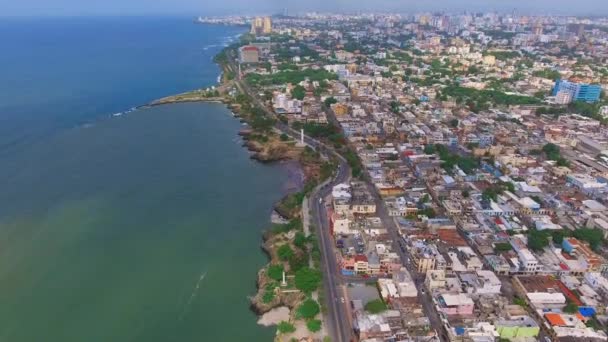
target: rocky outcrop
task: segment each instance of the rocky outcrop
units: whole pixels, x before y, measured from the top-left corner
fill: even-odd
[[[276,289],[274,299],[266,304],[263,299],[266,287],[271,280],[266,275],[266,267],[258,272],[257,282],[258,292],[251,300],[251,310],[258,315],[262,315],[271,310],[278,307],[285,306],[293,310],[297,305],[305,299],[304,293],[298,292],[282,293],[279,287]]]
[[[295,308],[305,297],[301,292],[285,292],[281,291],[281,287],[274,288],[274,298],[268,302],[264,302],[264,296],[267,291],[268,286],[276,285],[276,281],[268,277],[266,273],[267,268],[265,267],[258,271],[256,284],[257,286],[257,292],[255,296],[251,298],[251,308],[256,314],[261,315],[277,307],[285,306],[291,309]],[[268,256],[270,260],[270,264],[276,264],[280,263],[276,251],[276,247],[290,240],[294,236],[283,233],[274,235],[267,231],[264,235],[264,242],[262,245],[262,249]]]

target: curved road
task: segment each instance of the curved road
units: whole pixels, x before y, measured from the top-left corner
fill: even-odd
[[[329,222],[326,208],[323,202],[335,185],[346,182],[350,179],[351,171],[346,159],[331,148],[319,141],[305,135],[304,142],[308,145],[316,149],[324,156],[334,156],[339,162],[336,174],[329,180],[315,188],[309,196],[309,207],[311,211],[311,219],[315,227],[319,242],[319,247],[321,251],[321,268],[324,275],[322,281],[327,304],[326,322],[329,334],[334,342],[347,342],[354,341],[353,335],[354,331],[350,325],[350,319],[347,315],[346,302],[340,294],[343,284],[338,268],[334,252],[333,244],[329,231]],[[229,63],[227,67],[237,74],[235,84],[241,93],[248,94],[254,103],[270,117],[277,118],[276,114],[270,110],[266,106],[249,86],[241,80],[233,53],[227,53]],[[299,141],[300,133],[281,121],[277,121],[275,128]]]

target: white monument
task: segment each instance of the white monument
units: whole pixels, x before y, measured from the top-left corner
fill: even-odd
[[[304,141],[304,129],[301,129],[300,136],[300,140],[297,145],[297,146],[301,147],[305,147],[306,145]]]
[[[282,273],[282,279],[281,286],[285,287],[287,286],[286,279],[286,275],[284,270]]]

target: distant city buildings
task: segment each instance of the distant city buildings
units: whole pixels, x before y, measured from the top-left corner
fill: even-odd
[[[332,187],[324,233],[332,237],[337,269],[345,284],[352,280],[342,303],[350,306],[354,331],[359,339],[374,341],[427,341],[434,330],[446,341],[497,341],[608,342],[608,178],[608,100],[601,97],[602,89],[608,89],[608,18],[594,19],[487,14],[438,15],[426,13],[411,16],[362,14],[352,15],[310,13],[301,17],[254,18],[251,42],[239,49],[243,78],[281,120],[334,146],[348,146],[359,163],[352,167],[354,180]],[[370,302],[388,309],[377,313],[366,308]],[[268,32],[280,33],[288,39],[269,39]],[[366,279],[377,282],[377,289],[361,284]]]
[[[270,17],[255,17],[251,22],[251,28],[250,33],[254,35],[268,35],[268,34],[272,33],[272,21]]]

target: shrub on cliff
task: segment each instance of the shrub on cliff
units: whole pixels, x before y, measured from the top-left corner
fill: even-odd
[[[313,332],[317,332],[322,329],[321,328],[322,322],[319,320],[314,319],[312,320],[308,320],[306,324],[309,331]]]
[[[267,273],[270,278],[275,280],[278,281],[282,280],[282,277],[284,269],[282,265],[269,265]]]
[[[315,317],[320,311],[320,307],[318,303],[314,300],[312,299],[306,299],[297,309],[297,318],[311,319]]]
[[[297,271],[295,275],[295,286],[300,290],[306,293],[311,293],[317,289],[321,280],[321,274],[318,270],[307,268],[309,267],[304,267]]]
[[[280,260],[285,261],[286,261],[293,257],[294,253],[294,252],[288,244],[284,244],[279,247],[277,251],[277,254]]]
[[[283,333],[291,333],[295,331],[296,330],[294,326],[290,323],[285,321],[281,321],[277,326],[277,331],[278,329],[279,333],[285,334]]]

